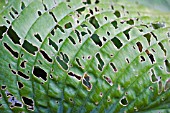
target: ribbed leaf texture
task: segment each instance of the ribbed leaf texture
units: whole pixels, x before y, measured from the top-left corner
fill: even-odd
[[[1,0],[0,3],[0,90],[0,113],[90,113],[130,113],[137,112],[142,113],[146,112],[153,113],[170,113],[170,28],[169,30],[170,23],[169,19],[170,13],[167,13],[154,10],[129,2],[109,0],[19,0]]]

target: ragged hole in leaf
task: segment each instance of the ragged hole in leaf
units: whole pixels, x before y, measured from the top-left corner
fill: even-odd
[[[69,57],[67,56],[68,55],[62,52],[60,52],[60,56],[61,55],[64,62],[68,63],[69,59]]]
[[[108,77],[104,75],[103,76],[103,77],[106,81],[108,83],[112,86],[113,84],[112,80]]]
[[[114,21],[110,23],[115,27],[116,30],[118,28],[117,23],[117,21]]]
[[[111,40],[113,43],[117,48],[118,49],[120,49],[123,45],[120,40],[116,37],[112,38]]]
[[[90,14],[93,15],[93,10],[89,9]]]
[[[167,80],[166,81],[164,90],[167,91],[169,88],[170,90],[170,78]]]
[[[17,72],[13,70],[10,71],[15,75],[16,73],[17,75]]]
[[[56,23],[57,23],[57,20],[53,13],[54,12],[49,12],[49,13],[53,18]]]
[[[79,42],[80,43],[81,43],[81,39],[80,34],[78,30],[75,30],[75,32],[78,38]]]
[[[54,36],[55,32],[55,29],[54,29],[53,30],[52,29],[50,33],[52,33],[50,34]]]
[[[108,40],[104,37],[103,36],[103,41],[107,42],[106,41]]]
[[[25,40],[22,46],[26,51],[34,55],[35,55],[35,52],[39,50],[38,49],[37,47],[33,45],[29,42],[26,40]]]
[[[40,41],[41,43],[42,41],[42,40],[39,34],[37,33],[33,35]]]
[[[26,7],[24,3],[25,2],[21,2],[21,8],[23,11],[25,7]]]
[[[19,36],[17,34],[12,28],[12,27],[11,25],[7,32],[7,34],[12,41],[16,44],[17,44],[21,45],[19,40],[20,40]]]
[[[155,24],[153,23],[152,22],[152,27],[155,29],[157,29],[165,27],[165,23],[159,23],[159,22]]]
[[[110,36],[110,32],[108,31],[106,32],[108,36]]]
[[[107,17],[105,17],[104,18],[107,22]]]
[[[161,93],[163,89],[163,85],[161,81],[159,81],[158,84],[158,94],[160,94]]]
[[[144,51],[146,52],[152,64],[155,62],[154,56],[149,52],[149,50]]]
[[[98,29],[100,27],[98,23],[98,22],[95,17],[91,17],[89,21],[95,28],[96,29]]]
[[[96,57],[99,63],[98,66],[98,68],[101,72],[103,69],[104,63],[102,59],[101,58],[100,54],[98,53],[97,52]]]
[[[156,75],[153,69],[151,69],[151,81],[152,83],[156,83],[158,80]]]
[[[21,62],[20,66],[22,67],[20,68],[25,68],[26,66],[27,61],[23,60],[25,61]]]
[[[42,64],[41,60],[38,60],[39,64],[41,64],[42,66]]]
[[[63,40],[64,39],[59,39],[59,43],[61,43]]]
[[[88,28],[87,30],[90,35],[91,35],[91,32]]]
[[[128,40],[130,39],[129,31],[132,29],[130,28],[124,31],[123,32]]]
[[[111,66],[115,73],[116,72],[118,71],[114,64],[112,63],[110,63]]]
[[[99,95],[101,98],[103,95],[103,93],[101,91]]]
[[[13,8],[11,8],[14,13],[14,14],[18,15],[18,14],[17,10],[12,7]]]
[[[57,51],[58,51],[58,47],[54,41],[52,41],[49,37],[49,45],[50,45]]]
[[[130,25],[134,25],[134,20],[131,19],[127,21],[125,22]]]
[[[12,96],[11,95],[8,99],[8,102],[12,103],[11,104],[10,108],[17,107],[22,107],[23,106],[21,102],[16,99],[16,97]]]
[[[18,88],[21,89],[25,86],[20,82],[17,82]]]
[[[62,60],[61,60],[59,56],[56,57],[57,61],[64,70],[67,70],[68,69],[68,65]]]
[[[136,44],[138,47],[139,52],[142,52],[143,47],[141,43],[139,42],[136,43]]]
[[[152,36],[157,40],[155,41],[158,41],[157,36],[152,32],[151,31]]]
[[[18,71],[18,75],[27,80],[31,79],[30,78],[30,77],[23,73],[24,72]]]
[[[11,48],[7,43],[4,43],[4,47],[16,58],[18,58],[18,52],[16,52],[13,50]]]
[[[87,14],[85,17],[86,20],[89,16],[90,18],[90,14]]]
[[[139,61],[144,62],[145,60],[144,56],[140,56],[141,60]]]
[[[6,89],[5,93],[7,97],[14,96],[7,90]]]
[[[92,88],[92,84],[90,82],[90,77],[85,73],[83,77],[82,83],[84,87],[85,86],[86,87],[89,92]]]
[[[7,86],[6,85],[2,85],[1,88],[3,90],[5,90]]]
[[[150,45],[151,39],[151,34],[149,33],[145,34],[144,36],[147,40],[149,45]]]
[[[81,76],[79,76],[73,73],[74,72],[69,72],[68,75],[74,77],[79,80],[81,80]]]
[[[158,44],[161,48],[163,50],[165,57],[166,55],[166,51],[162,43],[160,41]]]
[[[69,22],[65,24],[65,29],[67,29],[72,28],[72,24]]]
[[[82,31],[81,34],[83,36],[87,34],[86,32]]]
[[[130,62],[128,58],[126,58],[126,61],[129,65]]]
[[[36,12],[38,13],[38,16],[41,16],[42,15],[41,11]]]
[[[128,101],[127,101],[126,97],[124,97],[118,102],[123,106],[127,106],[128,105]]]
[[[45,81],[47,80],[47,73],[42,69],[38,66],[34,66],[33,70],[33,74],[37,77],[40,78]]]
[[[68,37],[71,42],[75,45],[76,43],[74,39],[70,36]]]
[[[76,10],[79,14],[82,14],[83,11],[85,11],[85,7],[83,7]]]
[[[27,97],[24,97],[23,95],[22,99],[25,105],[26,104],[27,105],[29,110],[34,110],[34,101],[31,99]]]
[[[170,73],[170,63],[166,58],[165,63],[165,65],[167,73]]]
[[[6,26],[0,26],[0,39],[2,39],[5,32],[6,32],[7,28]]]
[[[61,32],[65,33],[64,29],[59,25],[58,24],[54,27],[57,29],[57,28],[60,29]]]
[[[9,12],[10,16],[14,19],[15,19],[15,16],[11,13],[13,12]]]
[[[102,44],[101,40],[100,40],[98,35],[97,34],[93,34],[91,37],[91,38],[95,43],[95,44],[100,46],[101,48]]]
[[[52,59],[48,56],[46,52],[42,50],[40,50],[40,52],[43,56],[48,62],[52,62]]]
[[[116,10],[114,13],[117,18],[119,18],[121,16],[120,12]]]
[[[81,67],[82,66],[80,62],[80,60],[81,59],[77,58],[76,59],[77,64]]]

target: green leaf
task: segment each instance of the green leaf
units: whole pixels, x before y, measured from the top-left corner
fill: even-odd
[[[111,0],[34,0],[1,0],[0,3],[0,89],[0,113],[19,113],[23,112],[28,113],[67,113],[80,113],[90,112],[93,113],[103,112],[112,113],[125,112],[129,113],[136,112],[164,112],[170,112],[170,38],[170,29],[169,12],[162,12],[147,8],[132,2]]]

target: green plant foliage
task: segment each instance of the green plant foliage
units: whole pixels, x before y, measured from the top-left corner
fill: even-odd
[[[0,113],[90,113],[131,113],[135,112],[166,113],[170,113],[170,28],[169,13],[162,12],[145,8],[144,6],[138,5],[128,2],[109,0],[19,0],[1,0],[0,3],[0,89]]]

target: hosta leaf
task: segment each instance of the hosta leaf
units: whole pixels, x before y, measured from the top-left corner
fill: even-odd
[[[31,113],[63,113],[83,113],[87,112],[95,113],[102,112],[112,113],[125,112],[129,113],[136,112],[159,112],[166,113],[170,112],[170,46],[169,12],[162,12],[129,2],[126,1],[102,0],[16,0],[1,0],[0,3],[0,84],[0,112],[5,113]]]

